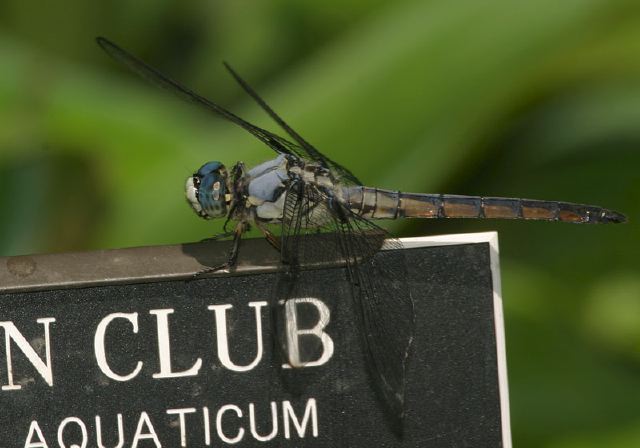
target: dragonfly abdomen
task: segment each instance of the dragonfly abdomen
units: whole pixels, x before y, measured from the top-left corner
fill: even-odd
[[[618,212],[595,206],[553,201],[510,198],[433,194],[407,193],[368,187],[349,187],[344,189],[344,198],[347,205],[353,212],[366,218],[383,219],[410,218],[484,218],[540,220],[579,223],[620,223],[626,221],[626,217]]]

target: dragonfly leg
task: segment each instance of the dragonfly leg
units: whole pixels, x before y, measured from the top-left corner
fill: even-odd
[[[220,233],[207,238],[201,240],[200,242],[204,242],[215,241],[223,239],[228,238],[235,235],[235,231],[225,231],[227,232]]]
[[[231,206],[229,211],[228,216],[223,226],[223,229],[224,233],[228,233],[233,234],[233,231],[229,231],[228,232],[227,227],[235,211],[237,203],[233,202]]]
[[[266,239],[276,250],[280,251],[281,247],[281,243],[279,238],[275,235],[268,229],[262,225],[257,221],[256,222],[256,227],[262,232]]]
[[[208,267],[197,272],[193,276],[194,279],[206,274],[223,270],[229,270],[235,267],[239,251],[241,241],[243,233],[247,230],[248,226],[246,222],[239,222],[232,233],[234,235],[233,244],[226,262],[220,265],[213,267]]]

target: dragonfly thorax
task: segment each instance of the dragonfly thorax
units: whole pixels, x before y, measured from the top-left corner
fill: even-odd
[[[197,215],[203,218],[208,219],[224,217],[227,215],[227,209],[232,197],[226,168],[222,163],[215,161],[205,163],[196,173],[186,179],[185,192],[187,200]]]

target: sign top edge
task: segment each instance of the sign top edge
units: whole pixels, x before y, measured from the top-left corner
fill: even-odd
[[[201,270],[224,263],[231,245],[231,241],[219,241],[157,246],[150,246],[92,251],[0,257],[0,293],[10,293],[24,291],[86,287],[109,284],[119,284],[188,279]],[[279,254],[263,238],[244,240],[237,266],[232,275],[272,272],[279,270]],[[405,249],[451,245],[489,243],[497,254],[497,232],[480,232],[478,233],[454,234],[405,238],[399,239]],[[224,271],[213,275],[231,275]]]

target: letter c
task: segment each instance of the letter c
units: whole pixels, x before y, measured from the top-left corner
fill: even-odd
[[[114,380],[123,382],[128,381],[138,375],[143,365],[142,361],[138,361],[136,368],[129,375],[120,375],[114,372],[110,367],[107,362],[105,350],[105,335],[107,328],[112,321],[116,319],[127,319],[132,325],[134,334],[138,332],[138,313],[113,313],[106,316],[99,324],[96,330],[94,341],[94,350],[98,366],[106,376]]]

